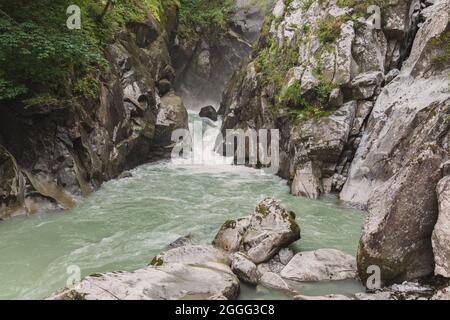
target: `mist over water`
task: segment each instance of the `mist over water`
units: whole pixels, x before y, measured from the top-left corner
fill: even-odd
[[[329,197],[316,201],[291,196],[286,181],[258,170],[240,166],[207,164],[197,165],[161,161],[142,166],[132,171],[133,177],[105,183],[100,190],[81,202],[78,207],[71,211],[47,213],[11,219],[0,223],[0,299],[39,299],[66,285],[68,267],[73,265],[80,266],[82,277],[97,272],[124,270],[131,271],[146,266],[155,255],[166,249],[168,244],[181,236],[192,235],[195,242],[210,243],[222,224],[228,219],[250,214],[258,202],[266,197],[273,197],[282,201],[283,205],[295,212],[302,231],[302,239],[294,245],[295,250],[308,250],[322,248],[336,248],[354,255],[363,218],[363,213],[336,205],[336,198]],[[303,294],[354,293],[363,289],[355,280],[331,283],[301,285],[299,289]],[[289,298],[284,294],[271,290],[251,288],[243,285],[241,298],[261,299],[266,298]],[[200,119],[191,113],[191,121]],[[212,124],[205,120],[205,129]]]

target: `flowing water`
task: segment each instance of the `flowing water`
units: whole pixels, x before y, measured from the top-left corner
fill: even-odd
[[[295,212],[302,231],[302,239],[293,246],[295,250],[308,250],[322,248],[336,248],[354,255],[363,218],[362,212],[338,206],[335,198],[329,197],[315,201],[290,196],[286,181],[258,170],[230,165],[192,165],[182,162],[163,161],[142,166],[132,171],[133,177],[105,183],[99,191],[83,201],[72,211],[39,214],[28,217],[18,217],[0,223],[0,299],[38,299],[46,297],[55,290],[64,286],[75,268],[80,267],[82,277],[97,272],[123,270],[131,271],[146,266],[153,256],[165,249],[169,243],[182,236],[189,234],[199,243],[210,243],[221,225],[228,219],[251,213],[258,202],[268,196],[281,200],[283,205]],[[298,288],[302,294],[316,295],[334,293],[350,294],[364,289],[355,280],[317,284],[302,284]],[[242,286],[240,299],[288,298],[284,294],[271,290]],[[191,115],[191,121],[198,118]]]

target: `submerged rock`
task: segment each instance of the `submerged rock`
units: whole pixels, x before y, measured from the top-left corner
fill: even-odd
[[[172,249],[193,244],[192,241],[192,237],[191,235],[187,235],[179,238],[172,242],[168,245],[169,249]]]
[[[267,261],[271,258],[281,249],[288,246],[292,243],[300,238],[300,229],[295,220],[295,215],[281,207],[280,203],[272,199],[268,198],[258,204],[253,215],[236,220],[230,220],[223,225],[213,241],[214,245],[228,251],[235,251],[239,250],[245,253],[255,263],[259,263]]]
[[[288,264],[280,273],[281,277],[291,280],[303,282],[354,279],[357,277],[356,270],[356,261],[354,257],[334,249],[321,249],[313,251],[297,253]]]
[[[201,117],[208,118],[214,122],[218,120],[218,117],[216,109],[212,106],[205,106],[207,107],[203,107],[199,113],[200,118]]]
[[[210,263],[190,265],[192,264],[173,263],[156,267],[149,267],[132,272],[114,272],[98,274],[87,277],[73,287],[64,289],[47,298],[53,300],[147,300],[212,299],[218,296],[230,299],[235,299],[239,292],[239,281],[226,265],[217,263],[209,262]]]

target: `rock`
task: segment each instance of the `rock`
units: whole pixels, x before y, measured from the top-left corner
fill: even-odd
[[[281,207],[280,203],[272,199],[268,198],[258,204],[253,215],[245,217],[240,219],[227,221],[221,228],[214,240],[213,244],[218,247],[228,251],[235,251],[239,250],[245,253],[256,264],[267,261],[275,255],[280,249],[288,246],[292,243],[300,238],[300,229],[295,220],[294,214]]]
[[[432,240],[433,249],[435,264],[435,275],[440,275],[447,278],[450,278],[450,232],[449,234],[450,226],[450,175],[440,180],[437,186],[437,193],[439,204],[439,208],[438,219],[433,231]]]
[[[168,245],[169,249],[172,249],[185,246],[191,245],[193,244],[191,235],[186,235],[188,236],[184,236],[177,239]]]
[[[332,108],[337,108],[343,105],[344,101],[344,96],[342,92],[339,88],[336,88],[331,91],[329,99],[329,106]]]
[[[315,251],[301,252],[296,254],[285,268],[280,273],[281,277],[291,280],[303,282],[354,279],[356,278],[356,263],[355,258],[338,250],[330,249],[320,249]]]
[[[431,299],[432,300],[450,300],[450,287],[447,287],[437,291],[433,296]]]
[[[136,34],[136,43],[140,48],[144,48],[148,46],[156,40],[159,36],[160,32],[160,28],[156,20],[150,15],[148,15],[146,21],[144,22],[131,21],[127,23],[127,28],[132,32]]]
[[[392,81],[400,74],[400,70],[396,69],[392,69],[386,74],[385,79],[385,83],[388,84]]]
[[[267,261],[277,253],[282,248],[288,246],[292,243],[300,239],[300,229],[296,222],[294,214],[281,207],[280,203],[272,199],[268,198],[258,204],[253,215],[246,233],[243,238],[241,248],[249,257],[253,262],[258,263]]]
[[[321,301],[338,300],[342,301],[343,300],[352,300],[352,299],[346,296],[342,295],[338,295],[330,294],[332,295],[322,296],[312,296],[298,295],[294,296],[293,300],[297,300],[314,301]]]
[[[278,252],[279,260],[282,264],[287,265],[291,259],[292,259],[294,255],[293,251],[289,248],[283,248]]]
[[[207,106],[202,108],[199,114],[200,117],[208,118],[213,121],[217,121],[218,117],[217,113],[214,107],[212,106]]]
[[[379,291],[381,292],[371,293],[356,293],[355,295],[355,299],[358,300],[375,300],[380,301],[393,300],[393,298],[392,293],[385,291]]]
[[[310,161],[301,165],[297,167],[297,170],[295,174],[294,179],[291,184],[291,194],[295,196],[301,196],[306,197],[310,199],[318,199],[323,192],[324,192],[322,184],[321,175],[320,169],[316,165]]]
[[[318,199],[324,192],[321,179],[321,172],[319,167],[315,164],[311,162],[308,162],[297,167],[295,175],[293,180],[291,184],[291,194],[295,196],[303,196],[312,199]]]
[[[241,253],[234,253],[231,258],[231,269],[233,272],[242,281],[249,284],[255,285],[259,282],[260,275],[255,264],[251,261],[245,255]]]
[[[154,257],[150,264],[156,266],[177,263],[196,264],[209,262],[220,263],[227,265],[230,265],[230,260],[227,254],[221,250],[211,246],[203,245],[187,245],[168,250]]]
[[[367,270],[370,265],[378,265],[381,269],[381,277],[384,284],[388,284],[412,280],[432,274],[434,267],[433,251],[431,244],[431,235],[438,216],[438,208],[435,187],[441,178],[440,166],[442,162],[442,150],[435,145],[424,145],[421,153],[413,160],[408,163],[404,163],[404,167],[393,177],[384,184],[375,190],[369,203],[369,213],[364,224],[358,250],[358,271],[363,282],[368,277]]]
[[[118,178],[119,179],[131,178],[133,177],[132,173],[128,171],[125,171],[119,175]]]
[[[340,196],[343,201],[359,207],[366,208],[373,191],[379,187],[405,166],[405,162],[411,161],[418,154],[420,147],[427,143],[439,143],[443,149],[449,149],[444,145],[448,135],[448,129],[444,124],[447,118],[450,98],[450,94],[448,90],[448,72],[443,64],[439,66],[429,61],[438,59],[443,53],[432,45],[434,38],[444,33],[448,22],[448,9],[450,5],[449,1],[442,1],[426,9],[427,15],[425,26],[418,30],[409,58],[404,62],[400,75],[383,88],[376,101],[365,131],[349,172],[349,176]]]
[[[354,98],[359,99],[368,99],[374,96],[379,88],[380,88],[382,83],[383,83],[384,77],[383,73],[379,71],[372,72],[361,74],[356,77],[351,81],[350,86],[352,89],[352,94]]]
[[[250,224],[252,216],[247,216],[233,220],[229,220],[223,224],[221,228],[213,241],[213,245],[226,251],[233,252],[238,251],[241,246],[242,241],[245,234]]]
[[[431,287],[427,286],[423,286],[417,283],[404,282],[404,283],[395,285],[378,290],[374,292],[360,293],[355,294],[356,300],[429,300],[432,296],[434,291]]]
[[[171,141],[173,131],[177,129],[187,129],[188,123],[188,116],[187,111],[180,97],[171,92],[167,94],[161,98],[160,106],[157,117],[156,126],[156,130],[155,135],[159,146],[164,147],[172,144],[172,139]]]
[[[170,81],[166,79],[163,79],[158,82],[158,87],[159,95],[162,96],[169,92],[172,88],[172,85]]]
[[[261,277],[259,281],[260,284],[265,287],[271,289],[289,291],[291,291],[287,283],[278,275],[272,272],[265,272]]]
[[[211,262],[203,264],[194,264],[172,263],[156,267],[149,267],[132,272],[115,272],[96,274],[85,278],[71,288],[66,288],[52,295],[47,299],[54,300],[170,300],[193,299],[212,299],[219,296],[229,299],[235,299],[239,292],[239,281],[226,265]]]

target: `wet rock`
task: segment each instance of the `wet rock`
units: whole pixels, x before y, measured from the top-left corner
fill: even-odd
[[[158,82],[158,87],[159,95],[162,96],[169,92],[172,88],[172,85],[170,81],[166,79],[163,79]]]
[[[187,111],[180,97],[171,92],[162,97],[161,100],[156,122],[156,127],[155,138],[159,146],[163,147],[172,144],[171,140],[173,131],[177,129],[186,129],[188,125],[188,116]]]
[[[213,241],[214,245],[228,251],[234,251],[239,250],[245,253],[256,264],[270,260],[280,249],[288,246],[293,242],[300,238],[300,229],[295,220],[294,214],[281,207],[280,203],[272,199],[268,198],[258,204],[253,215],[236,220],[230,220],[223,225]]]
[[[450,226],[450,175],[440,180],[437,186],[437,192],[439,207],[438,219],[433,231],[432,240],[433,249],[435,264],[435,275],[440,275],[447,278],[450,278],[450,232],[449,234]]]
[[[213,121],[217,121],[218,117],[216,110],[213,106],[207,106],[202,108],[199,114],[200,117],[208,118]]]
[[[154,257],[150,264],[156,266],[175,263],[184,263],[193,264],[210,262],[221,263],[226,265],[230,265],[230,259],[227,254],[223,251],[212,246],[202,245],[187,245],[168,250]]]
[[[73,287],[64,289],[47,298],[53,300],[170,300],[193,299],[209,299],[219,296],[229,299],[235,299],[239,292],[239,281],[226,264],[210,263],[190,265],[192,264],[175,263],[154,267],[149,267],[132,272],[114,272],[98,274],[87,277]]]
[[[285,268],[281,271],[280,276],[286,279],[303,282],[314,281],[324,281],[335,280],[356,279],[356,263],[355,258],[338,250],[330,249],[320,249],[315,251],[301,252],[296,254]]]
[[[231,258],[231,269],[237,276],[240,280],[244,282],[252,285],[256,285],[259,281],[260,275],[256,265],[251,261],[245,255],[241,253],[234,253]]]
[[[275,273],[271,272],[265,272],[261,277],[259,281],[259,284],[267,288],[272,289],[279,290],[290,291],[290,289],[288,285],[280,276]]]
[[[168,245],[169,249],[172,249],[185,246],[191,245],[193,244],[191,235],[186,235],[188,236],[184,236],[177,239]]]
[[[427,286],[423,286],[417,283],[405,282],[404,283],[395,285],[371,292],[359,293],[355,294],[356,300],[429,300],[432,296],[434,291],[431,287]]]
[[[121,173],[118,177],[118,179],[132,178],[133,177],[132,173],[128,171],[125,171]]]

